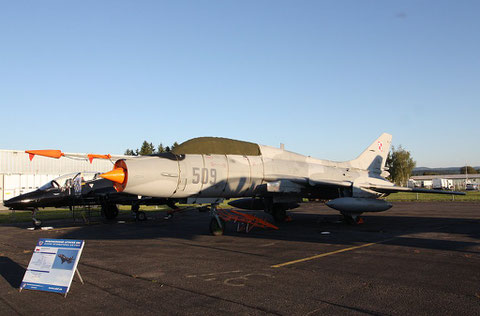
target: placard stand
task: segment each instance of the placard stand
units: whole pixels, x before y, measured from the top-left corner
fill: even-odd
[[[84,284],[83,278],[82,278],[80,273],[78,269],[78,267],[75,271],[82,285]],[[68,293],[67,291],[64,296],[66,298]]]
[[[40,238],[32,255],[29,265],[26,270],[24,277],[20,286],[20,292],[24,289],[47,291],[62,294],[66,297],[75,274],[76,273],[81,283],[84,284],[83,278],[77,268],[78,264],[85,242],[82,240],[56,239],[48,239]]]
[[[77,267],[76,272],[79,278],[81,283],[84,284],[83,278],[82,278],[78,269]]]

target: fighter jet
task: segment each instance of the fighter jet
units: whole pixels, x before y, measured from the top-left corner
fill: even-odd
[[[326,205],[339,211],[348,222],[356,223],[363,212],[379,212],[388,210],[393,205],[381,198],[393,192],[414,192],[464,194],[459,192],[448,192],[396,186],[385,178],[389,175],[385,165],[392,138],[390,134],[384,133],[355,159],[343,162],[316,159],[279,148],[265,146],[254,143],[222,138],[206,137],[196,138],[182,143],[171,152],[148,156],[117,160],[112,171],[99,175],[104,178],[113,181],[115,189],[119,192],[179,200],[185,203],[206,203],[212,206],[213,219],[221,229],[223,224],[216,213],[215,206],[224,199],[243,198],[230,203],[236,207],[256,210],[261,209],[273,215],[275,220],[280,221],[285,219],[287,210],[298,207],[303,198],[328,200]]]
[[[112,181],[99,177],[100,173],[90,172],[79,172],[77,173],[67,174],[50,181],[35,191],[23,194],[5,201],[4,206],[11,209],[24,210],[34,210],[33,219],[36,227],[42,224],[35,219],[35,214],[38,208],[51,207],[69,207],[91,205],[101,205],[102,213],[107,219],[114,219],[118,214],[118,209],[117,205],[131,205],[133,211],[138,220],[143,220],[147,218],[144,212],[139,211],[140,205],[167,205],[172,208],[176,209],[175,203],[164,198],[141,197],[126,193],[120,193],[115,190]]]
[[[59,254],[58,256],[61,260],[61,263],[68,262],[66,263],[71,264],[74,258],[73,256],[69,257],[67,257],[63,254]]]

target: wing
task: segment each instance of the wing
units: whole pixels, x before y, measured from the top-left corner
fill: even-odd
[[[390,193],[403,192],[422,193],[437,194],[460,195],[465,195],[465,192],[449,191],[439,190],[416,188],[402,187],[393,185],[389,186],[385,185],[369,184],[367,185],[360,185],[361,188],[368,189],[380,193]],[[333,180],[315,180],[309,179],[308,183],[313,186],[344,187],[351,187],[353,183],[349,181]]]
[[[381,193],[391,193],[402,192],[425,193],[446,194],[453,195],[465,195],[465,193],[463,192],[450,191],[438,190],[426,189],[416,188],[412,188],[396,186],[395,186],[368,185],[369,186],[362,186],[362,187]]]

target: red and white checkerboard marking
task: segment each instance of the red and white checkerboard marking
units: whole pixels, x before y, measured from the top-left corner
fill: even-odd
[[[382,153],[383,151],[383,143],[379,141],[378,142],[378,148]]]

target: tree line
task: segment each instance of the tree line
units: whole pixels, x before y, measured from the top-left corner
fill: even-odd
[[[480,173],[480,169],[476,169],[471,166],[465,166],[461,168],[460,169],[460,174],[476,174]]]
[[[142,156],[156,154],[173,151],[173,149],[179,145],[176,141],[170,146],[165,146],[161,143],[156,147],[154,146],[152,142],[148,142],[145,140],[140,148],[141,149],[128,149],[127,148],[123,155],[138,156]]]
[[[433,175],[452,174],[464,174],[462,175],[469,174],[478,174],[480,173],[480,169],[475,169],[474,167],[470,166],[465,166],[448,172],[428,171],[423,172],[422,175]]]

